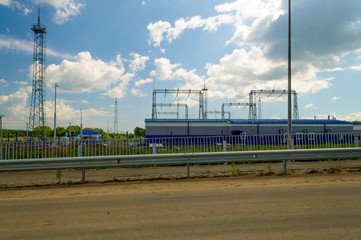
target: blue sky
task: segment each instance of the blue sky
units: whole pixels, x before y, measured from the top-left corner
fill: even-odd
[[[66,127],[70,124],[80,125],[80,108],[83,113],[83,125],[87,127],[98,127],[111,131],[114,127],[114,98],[118,98],[118,128],[120,132],[131,131],[137,126],[144,127],[144,118],[151,118],[152,89],[202,89],[205,83],[208,90],[208,111],[220,111],[222,103],[248,103],[248,93],[253,89],[287,89],[287,0],[236,0],[232,1],[210,0],[121,0],[93,1],[77,0],[0,0],[0,115],[4,115],[3,128],[24,129],[28,121],[31,95],[31,79],[29,75],[32,63],[33,35],[31,25],[37,23],[37,9],[40,3],[42,24],[47,27],[46,44],[46,124],[53,128],[54,94],[54,83],[61,85],[57,91],[57,125]],[[292,87],[298,94],[299,118],[325,118],[329,115],[342,120],[361,120],[361,113],[358,100],[361,87],[361,0],[292,0]],[[287,118],[287,107],[286,96],[273,96],[261,95],[262,118]],[[198,95],[157,95],[157,103],[181,103],[189,105],[189,118],[198,118]],[[234,118],[248,118],[248,108],[227,108]],[[162,107],[158,112],[175,112],[176,108]],[[220,118],[220,114],[209,113],[209,118]],[[180,109],[180,117],[184,117],[184,110]],[[160,117],[176,117],[173,115],[159,115]]]

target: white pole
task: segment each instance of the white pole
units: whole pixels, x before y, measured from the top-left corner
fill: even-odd
[[[81,115],[81,122],[80,126],[81,130],[81,140],[82,142],[83,135],[82,130],[83,132],[82,127],[82,108],[80,109]]]
[[[56,82],[55,84],[55,94],[54,109],[54,144],[56,144],[56,90],[58,86],[59,88],[59,86]]]

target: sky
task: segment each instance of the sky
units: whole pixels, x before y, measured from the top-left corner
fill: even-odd
[[[208,101],[208,118],[220,118],[221,104],[226,103],[248,103],[250,90],[287,90],[288,18],[288,0],[282,0],[121,0],[93,1],[79,0],[0,0],[0,113],[3,117],[3,129],[25,129],[29,118],[32,89],[31,73],[33,53],[33,33],[30,26],[37,23],[39,6],[41,23],[47,27],[46,39],[45,86],[46,125],[54,127],[54,115],[55,83],[59,84],[57,91],[57,126],[80,125],[81,119],[84,127],[96,127],[112,132],[114,128],[114,109],[115,97],[118,102],[118,132],[132,131],[136,126],[144,127],[144,119],[151,118],[153,89],[187,89],[200,90],[206,85]],[[361,111],[359,105],[361,82],[361,0],[292,0],[292,89],[298,93],[299,117],[324,119],[329,116],[348,121],[361,120]],[[260,95],[261,119],[287,119],[287,95]],[[198,95],[178,94],[157,94],[157,103],[180,103],[189,106],[189,118],[198,118]],[[176,118],[175,112],[179,111],[179,118],[185,118],[185,108],[158,107],[158,118]],[[237,119],[248,118],[248,107],[226,107],[232,117]]]

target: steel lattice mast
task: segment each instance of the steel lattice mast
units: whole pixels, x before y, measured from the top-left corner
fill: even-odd
[[[45,41],[46,27],[40,23],[40,9],[39,7],[38,16],[38,22],[36,25],[32,25],[31,29],[34,33],[33,57],[32,76],[32,93],[30,110],[29,121],[29,129],[34,130],[38,125],[41,129],[39,137],[42,139],[46,137],[44,129],[45,125],[46,118],[45,113],[45,87],[44,89],[45,83],[44,69],[45,65]]]

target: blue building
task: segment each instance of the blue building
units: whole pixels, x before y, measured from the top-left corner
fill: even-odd
[[[287,133],[288,124],[286,119],[145,119],[146,134],[146,138],[172,137],[185,137],[208,136],[216,136],[249,135],[274,135]],[[331,119],[299,119],[295,120],[292,120],[292,133],[342,133],[353,132],[353,123],[351,122]]]

